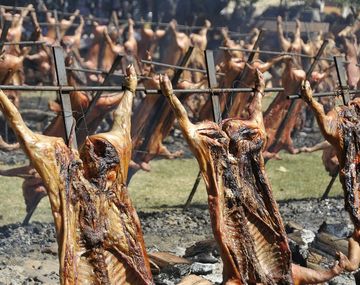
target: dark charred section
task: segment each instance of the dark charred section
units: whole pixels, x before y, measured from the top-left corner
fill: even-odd
[[[116,254],[127,269],[130,275],[134,274],[142,278],[138,280],[146,280],[144,284],[152,284],[151,276],[146,270],[146,266],[142,249],[137,240],[137,237],[127,231],[128,226],[135,227],[135,232],[141,231],[133,217],[134,213],[130,200],[128,199],[126,187],[120,184],[116,181],[110,185],[107,176],[109,172],[118,168],[120,161],[119,154],[112,144],[106,140],[100,139],[88,139],[81,150],[81,160],[77,158],[71,151],[65,154],[63,148],[59,148],[56,153],[57,162],[60,169],[60,177],[64,182],[67,196],[66,203],[63,207],[67,214],[71,216],[71,212],[77,209],[77,222],[79,226],[79,244],[83,244],[85,251],[84,255],[93,268],[94,284],[111,284],[105,255],[105,251],[116,252],[113,248],[119,242],[108,227],[109,221],[107,218],[109,210],[109,204],[114,204],[119,212],[118,220],[120,229],[123,228],[124,241],[129,252],[120,255]],[[65,257],[68,261],[65,266],[70,269],[73,265],[73,254],[67,249]]]
[[[85,166],[85,177],[93,183],[102,189],[107,172],[111,169],[118,165],[120,161],[118,154],[115,148],[110,143],[105,140],[98,139],[96,140],[90,140],[88,139],[85,143],[82,150],[80,154]]]
[[[264,137],[258,129],[249,127],[238,120],[230,120],[222,122],[222,130],[216,130],[217,126],[199,128],[198,132],[206,138],[210,153],[211,160],[214,164],[215,171],[214,175],[221,186],[222,198],[220,209],[220,214],[223,225],[223,235],[225,246],[229,252],[234,266],[238,269],[239,279],[245,284],[253,284],[260,283],[268,285],[283,284],[292,284],[290,269],[291,255],[282,221],[275,201],[272,196],[271,189],[264,170],[264,162],[261,154],[264,146]]]
[[[344,158],[344,166],[340,173],[341,173],[345,198],[345,209],[348,211],[353,222],[358,227],[360,227],[360,203],[359,199],[360,171],[360,160],[359,156],[360,150],[360,109],[358,105],[354,104],[349,106],[343,106],[339,114],[341,120],[339,120],[339,127],[343,136]]]
[[[96,264],[96,266],[94,266],[94,273],[96,277],[96,284],[101,285],[109,285],[111,284],[109,278],[107,270],[107,266],[105,262],[104,251],[103,249],[93,249],[89,257],[89,260],[92,265]]]

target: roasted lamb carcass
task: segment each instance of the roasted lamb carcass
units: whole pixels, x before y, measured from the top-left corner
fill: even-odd
[[[46,196],[46,190],[43,182],[41,178],[34,168],[30,165],[26,167],[21,167],[0,171],[0,175],[5,176],[24,178],[24,181],[22,187],[26,208],[27,215],[24,220],[24,224],[28,223],[33,213],[41,199]],[[88,135],[94,133],[104,118],[106,114],[116,109],[123,97],[123,92],[117,92],[104,94],[97,100],[95,106],[86,116],[86,128],[83,127],[77,130],[77,141],[80,146],[83,143]],[[91,101],[87,94],[85,92],[77,91],[72,91],[70,94],[71,105],[74,113],[74,117],[77,121],[84,115],[84,111],[88,108]],[[57,109],[58,114],[52,121],[48,127],[44,130],[43,134],[47,136],[60,137],[64,138],[65,132],[63,121],[63,117],[61,112],[61,108],[56,102],[52,102],[49,104]],[[76,86],[76,75],[72,72],[68,72],[68,81],[70,86]],[[1,137],[0,138],[0,149],[11,150],[19,146],[17,142],[15,145],[2,144]],[[71,57],[66,58],[67,65],[71,65],[73,58]]]
[[[300,53],[302,48],[301,31],[301,23],[298,19],[294,20],[296,21],[296,26],[294,34],[294,38],[292,42],[285,38],[283,29],[282,18],[283,17],[279,16],[277,18],[277,29],[279,40],[280,46],[283,51],[288,52]],[[301,59],[299,56],[295,56],[294,59],[296,63],[301,65]]]
[[[0,8],[0,14],[2,19],[5,20],[11,21],[11,25],[7,33],[7,41],[12,42],[18,42],[20,41],[22,36],[22,32],[24,31],[23,23],[25,18],[29,12],[33,9],[33,5],[29,4],[28,6],[24,8],[18,13],[13,14],[11,13],[5,12],[3,8]],[[10,45],[6,47],[5,48],[7,52],[8,53],[17,56],[21,55],[21,51],[19,45]]]
[[[317,120],[321,131],[326,140],[334,147],[339,164],[339,174],[345,197],[345,208],[349,213],[355,228],[352,236],[349,240],[349,260],[345,268],[350,271],[357,269],[360,263],[360,197],[359,193],[360,189],[360,98],[355,98],[346,105],[337,107],[326,114],[325,113],[322,105],[312,98],[312,91],[309,82],[304,82],[302,86],[302,96],[305,101],[313,111]]]
[[[299,118],[303,105],[302,101],[296,102],[291,114],[286,124],[282,126],[287,115],[288,110],[291,103],[286,96],[295,93],[296,89],[306,77],[305,71],[297,67],[291,58],[286,58],[285,63],[285,68],[282,77],[282,84],[284,88],[284,91],[278,93],[278,94],[264,113],[264,122],[267,133],[267,143],[265,156],[268,158],[276,157],[278,152],[282,149],[285,149],[291,153],[296,153],[299,151],[294,148],[291,135],[295,127],[297,126]],[[279,132],[282,132],[280,137]]]
[[[269,59],[266,63],[259,60],[255,60],[249,65],[243,78],[241,82],[241,87],[252,87],[254,80],[256,76],[256,69],[260,70],[263,73],[267,71],[276,64],[284,60],[289,61],[290,57],[286,55],[282,55],[277,57]],[[232,100],[232,104],[229,111],[229,117],[233,117],[238,116],[242,117],[243,113],[247,113],[247,106],[251,97],[251,93],[245,92],[239,92],[233,96]],[[246,116],[249,114],[245,114],[245,118]]]
[[[43,180],[48,192],[55,223],[59,248],[60,274],[61,284],[153,284],[151,273],[138,218],[127,193],[126,183],[128,167],[131,157],[130,118],[133,97],[137,81],[134,69],[128,67],[127,89],[124,93],[123,99],[114,114],[114,125],[110,132],[93,135],[88,137],[79,152],[67,146],[62,138],[53,137],[36,134],[27,128],[18,111],[7,98],[5,94],[0,91],[0,108],[16,133],[19,141],[32,163]]]
[[[265,172],[262,151],[266,143],[266,136],[261,109],[261,102],[265,85],[261,73],[257,72],[256,92],[249,107],[249,120],[231,119],[223,121],[220,125],[207,121],[194,125],[189,120],[185,109],[172,91],[171,83],[167,77],[160,77],[161,88],[176,115],[184,136],[198,161],[207,190],[213,232],[220,249],[220,253],[224,264],[223,275],[223,284],[294,284],[313,284],[328,280],[341,272],[342,268],[338,263],[330,270],[315,271],[291,264],[291,254],[277,204],[273,198],[271,188]]]

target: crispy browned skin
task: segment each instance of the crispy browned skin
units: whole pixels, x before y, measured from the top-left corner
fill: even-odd
[[[114,126],[110,132],[94,135],[87,138],[80,151],[68,147],[61,138],[47,136],[36,134],[27,128],[16,108],[9,101],[4,93],[0,91],[0,107],[17,135],[19,142],[43,180],[48,192],[55,223],[59,248],[60,274],[61,284],[153,284],[152,278],[138,218],[127,193],[126,183],[128,167],[131,155],[130,121],[132,101],[137,81],[134,69],[129,67],[127,86],[123,99],[114,114]]]
[[[129,172],[129,181],[139,168],[146,171],[150,170],[149,162],[156,156],[161,156],[172,159],[182,155],[182,151],[170,152],[163,143],[163,141],[169,133],[173,125],[175,118],[170,107],[162,95],[151,94],[153,95],[148,95],[142,100],[134,111],[132,118],[132,128],[131,133],[133,140],[134,153],[132,166]],[[146,89],[159,89],[158,76],[153,73],[152,67],[144,64],[144,75],[152,78],[143,80],[143,84]],[[180,97],[182,101],[187,99],[190,94],[181,94]],[[149,52],[147,59],[152,60]]]
[[[231,119],[224,121],[221,126],[212,122],[206,121],[195,125],[190,122],[185,110],[179,101],[172,93],[171,86],[168,80],[164,78],[161,84],[163,93],[167,98],[176,115],[184,135],[192,151],[197,159],[208,191],[208,199],[214,236],[219,244],[222,259],[224,263],[224,284],[254,284],[259,281],[263,284],[278,284],[275,282],[284,282],[289,285],[291,281],[290,266],[291,254],[287,242],[283,225],[264,170],[264,164],[261,152],[266,140],[266,134],[262,120],[261,107],[261,92],[257,92],[250,107],[250,120]]]
[[[241,87],[253,87],[253,83],[256,77],[256,69],[263,73],[267,71],[274,65],[284,60],[289,60],[290,56],[283,55],[268,60],[267,62],[263,62],[259,60],[252,62],[247,71],[241,83]],[[231,108],[230,107],[229,117],[248,117],[247,111],[247,107],[251,98],[251,93],[247,92],[243,92],[234,95]]]
[[[316,271],[291,264],[291,255],[281,217],[276,203],[272,195],[271,187],[264,169],[264,161],[261,153],[266,144],[266,136],[261,109],[261,102],[265,85],[261,72],[257,71],[256,91],[249,108],[249,116],[248,120],[230,119],[223,121],[220,125],[207,121],[199,123],[195,125],[190,122],[184,108],[172,91],[171,84],[167,77],[160,77],[160,83],[162,92],[167,98],[177,118],[185,138],[198,161],[207,190],[209,207],[213,232],[220,249],[220,253],[224,264],[223,275],[223,284],[306,284],[313,284],[326,281],[337,275],[342,271],[342,267],[336,263],[332,269]],[[340,255],[342,262],[344,257]]]
[[[42,197],[46,196],[46,190],[41,178],[30,164],[28,169],[24,169],[23,167],[11,169],[11,172],[0,172],[0,175],[5,176],[16,176],[24,179],[22,186],[23,195],[25,200],[26,208],[27,213],[34,211]],[[83,143],[87,135],[94,133],[97,128],[106,115],[107,114],[117,108],[123,96],[123,92],[105,94],[97,101],[95,107],[88,115],[86,121],[82,128],[77,130],[77,140],[79,144]],[[84,115],[84,112],[88,107],[90,103],[90,99],[85,92],[74,91],[70,93],[71,105],[74,112],[74,118],[77,120]],[[44,135],[64,138],[65,133],[62,115],[60,111],[59,113],[53,120],[43,133]],[[68,81],[70,85],[77,86],[71,72],[68,72]],[[18,144],[13,145],[1,144],[1,138],[0,141],[0,148],[2,147],[12,151]]]
[[[150,170],[149,162],[157,156],[161,156],[170,159],[178,157],[182,155],[182,151],[170,152],[163,143],[163,141],[170,132],[171,129],[175,120],[175,117],[171,111],[170,107],[161,95],[148,95],[139,105],[135,111],[132,120],[132,137],[134,141],[133,145],[135,150],[133,157],[134,164],[129,173],[129,180],[135,174],[137,170],[141,169],[146,171]],[[152,80],[147,80],[143,83],[146,88],[150,88],[159,89],[157,74]],[[185,100],[190,94],[182,94],[181,100]]]
[[[111,51],[109,46],[107,45],[103,48],[104,42],[104,32],[106,31],[107,27],[103,25],[100,25],[96,22],[93,23],[93,28],[92,32],[94,36],[93,40],[86,56],[85,59],[84,65],[86,68],[95,69],[103,68],[103,60],[102,56],[105,57],[105,53],[108,52],[112,54],[112,51]],[[97,76],[93,75],[88,76],[93,80],[96,81],[98,80]]]
[[[166,37],[167,43],[166,49],[161,58],[160,57],[160,62],[176,65],[181,59],[184,56],[190,45],[190,39],[185,33],[179,32],[176,29],[177,24],[176,20],[172,20],[169,24],[169,28],[167,29],[165,37]],[[166,72],[169,76],[173,76],[174,71],[170,69]]]
[[[101,60],[101,66],[99,66],[105,70],[109,70],[111,67],[116,57],[119,53],[124,53],[125,50],[123,45],[119,44],[116,43],[119,33],[115,32],[111,29],[111,36],[110,36],[108,31],[106,28],[103,33],[104,35],[105,46],[103,46],[104,51],[103,52],[103,57]],[[130,25],[129,30],[131,26]]]
[[[351,218],[355,228],[352,236],[349,240],[349,254],[346,269],[350,271],[358,269],[360,261],[360,197],[359,193],[360,187],[360,98],[353,99],[347,106],[338,107],[325,114],[323,107],[320,103],[313,99],[310,84],[305,81],[302,88],[302,96],[313,111],[315,115],[320,128],[325,138],[333,147],[339,162],[340,173],[340,177],[345,197],[345,208],[348,212]]]
[[[219,71],[227,75],[220,78],[219,85],[227,88],[234,85],[234,81],[238,75],[242,72],[246,63],[243,59],[234,57],[233,55],[228,52],[222,54],[222,61],[218,65]],[[205,103],[199,111],[199,120],[213,120],[212,102],[210,97],[206,96],[207,99]],[[219,96],[221,110],[225,109],[227,94],[221,94],[220,98]],[[195,86],[191,88],[196,88]],[[206,87],[208,86],[203,86]],[[234,97],[235,98],[236,94]]]
[[[61,42],[65,49],[66,53],[70,53],[71,50],[79,50],[81,41],[81,37],[83,32],[84,24],[85,24],[84,20],[82,16],[80,16],[80,23],[73,35],[64,35],[61,41]]]
[[[191,33],[189,37],[190,39],[191,44],[194,48],[192,55],[190,59],[189,66],[192,67],[200,69],[205,69],[206,67],[204,53],[205,49],[206,51],[207,43],[207,34],[208,30],[211,26],[211,22],[207,20],[206,19],[203,28],[197,33]],[[200,81],[204,76],[202,73],[194,72],[193,74],[192,72],[193,81],[196,83]]]
[[[22,77],[23,69],[23,61],[26,55],[17,56],[7,53],[3,53],[5,54],[0,55],[0,82],[2,82],[2,84],[6,84],[21,85],[23,84],[23,75]]]
[[[71,26],[76,18],[79,14],[79,10],[76,10],[69,18],[68,20],[64,18],[59,21],[60,29],[60,36],[61,38],[65,35],[67,31]],[[51,38],[55,40],[57,38],[56,31],[56,25],[55,27],[56,22],[55,17],[52,17],[51,12],[48,11],[46,14],[46,18],[48,23],[49,23],[48,30],[46,37]],[[62,39],[57,39],[60,40]]]
[[[219,85],[226,88],[234,85],[234,80],[244,71],[245,61],[233,57],[228,53],[224,53],[223,60],[219,65],[219,71],[226,74],[226,76],[221,77]],[[228,117],[247,117],[247,107],[250,103],[251,93],[247,92],[239,92],[231,96],[232,97],[230,106],[225,106],[227,98],[231,94],[222,94],[220,97],[220,105],[221,109],[228,108]],[[255,69],[259,69],[263,73],[269,70],[274,65],[284,60],[289,60],[290,56],[282,55],[268,60],[266,63],[259,60],[254,60],[251,64],[247,65],[246,73],[242,76],[242,80],[240,84],[241,87],[253,87],[253,83],[256,75]],[[199,120],[208,120],[213,119],[212,108],[212,104],[210,99],[208,99],[199,113],[200,113]]]
[[[291,102],[286,96],[294,93],[302,80],[304,80],[306,75],[304,70],[295,68],[291,59],[287,59],[285,62],[286,66],[283,72],[282,79],[282,86],[284,87],[284,91],[278,93],[278,94],[272,102],[264,114],[264,122],[268,138],[266,150],[272,153],[269,157],[277,153],[282,149],[286,149],[291,153],[295,153],[296,151],[293,145],[291,134],[297,123],[298,117],[299,114],[303,105],[301,101],[295,102],[295,106],[278,142],[276,142],[276,134],[279,130],[279,128],[286,115]]]
[[[348,64],[346,64],[346,67],[348,82],[350,89],[354,89],[359,83],[359,77],[360,79],[359,72],[360,70],[357,64],[358,64],[358,48],[357,39],[355,34],[353,34],[348,37],[343,37],[343,40],[345,49],[346,59],[348,62]]]
[[[277,19],[277,23],[278,35],[281,49],[284,51],[289,52],[300,53],[301,51],[302,46],[301,33],[301,23],[297,18],[296,21],[296,28],[295,30],[293,42],[291,42],[287,39],[285,38],[283,29],[282,24],[282,17],[278,15]],[[297,56],[294,59],[296,63],[301,65],[301,58]]]
[[[7,40],[10,42],[19,42],[21,39],[22,34],[23,30],[23,22],[29,11],[33,9],[33,5],[31,4],[19,11],[19,13],[14,14],[6,12],[3,8],[0,8],[0,13],[1,17],[5,18],[6,20],[11,21],[11,25],[8,31],[7,36]],[[7,53],[12,54],[16,56],[20,56],[21,52],[19,45],[10,45],[6,47],[5,48],[7,52]]]
[[[145,23],[141,29],[140,32],[141,37],[137,44],[138,46],[138,58],[142,59],[146,59],[149,53],[151,57],[152,56],[154,52],[159,40],[165,35],[165,30],[158,29],[155,31],[152,30],[150,25]]]
[[[18,149],[21,146],[17,143],[10,144],[3,140],[2,136],[0,136],[0,150],[6,151],[10,151]]]

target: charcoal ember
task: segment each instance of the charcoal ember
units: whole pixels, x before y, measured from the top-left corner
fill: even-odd
[[[306,264],[306,256],[304,256],[301,254],[300,247],[296,242],[290,239],[289,240],[289,244],[292,255],[292,258],[293,262],[302,266],[305,266]]]
[[[197,242],[192,246],[186,249],[184,258],[185,257],[194,257],[201,254],[209,254],[213,255],[218,256],[218,246],[215,241],[214,239],[207,239],[209,240],[205,240]]]
[[[215,267],[214,264],[210,264],[197,262],[194,262],[191,266],[190,270],[192,271],[190,272],[196,275],[206,275],[212,273]]]
[[[292,252],[292,257],[294,262],[303,266],[306,266],[306,261],[309,255],[309,245],[314,241],[315,237],[315,233],[309,230],[305,229],[300,229],[302,230],[296,230],[288,235],[290,248]]]
[[[343,223],[330,223],[326,221],[324,221],[320,226],[318,233],[323,232],[328,233],[332,235],[336,236],[340,238],[344,238],[350,236],[353,230],[351,226],[347,224]]]
[[[213,255],[213,253],[200,253],[192,258],[193,261],[196,261],[202,263],[216,263],[220,260]]]
[[[153,277],[154,281],[156,285],[172,285],[177,284],[172,280],[170,280],[168,274],[164,273],[160,273],[160,274]]]
[[[162,273],[166,273],[169,277],[171,279],[178,279],[189,274],[191,269],[191,265],[189,264],[178,264],[174,265],[170,265],[162,269]]]
[[[334,278],[328,282],[328,285],[345,285],[356,284],[351,274],[343,274]]]

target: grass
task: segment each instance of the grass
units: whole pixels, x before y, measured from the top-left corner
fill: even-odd
[[[170,207],[175,207],[182,206],[186,200],[195,180],[198,170],[198,166],[195,159],[178,159],[174,160],[156,160],[151,162],[152,171],[148,173],[144,172],[138,172],[133,178],[129,186],[129,192],[136,209],[145,211]],[[314,197],[321,197],[330,180],[330,178],[325,171],[321,161],[321,152],[310,154],[301,154],[297,156],[281,153],[282,160],[278,161],[272,160],[267,164],[266,169],[273,188],[274,195],[277,200],[300,199]],[[25,206],[23,200],[21,188],[22,180],[17,178],[0,177],[0,202],[0,225],[17,222],[21,222],[25,215]],[[31,221],[38,221],[47,222],[52,221],[52,217],[48,199],[44,198],[35,212]],[[201,204],[205,205],[207,201],[204,183],[201,181],[198,190],[193,199],[193,204]],[[337,196],[342,194],[341,185],[337,179],[331,192],[331,196]],[[2,169],[6,166],[0,166]]]

